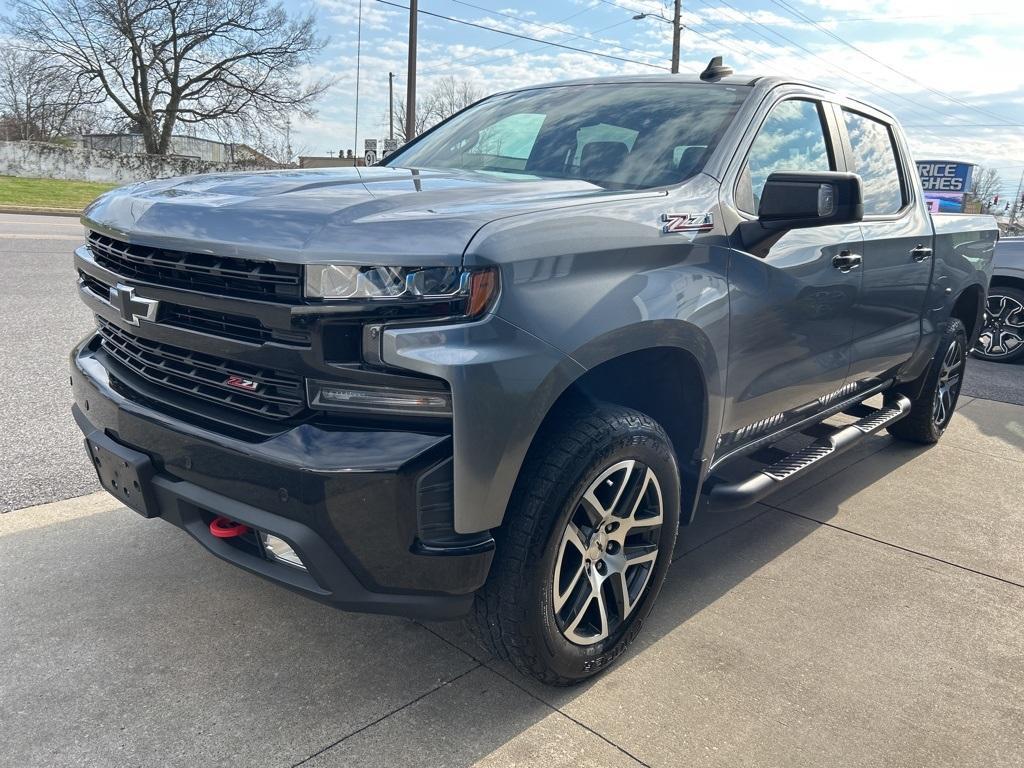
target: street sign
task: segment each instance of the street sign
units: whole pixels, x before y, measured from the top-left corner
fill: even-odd
[[[394,138],[387,138],[383,140],[383,151],[382,156],[386,157],[398,149],[398,140]]]
[[[375,164],[377,160],[377,139],[364,139],[364,162],[367,166]]]

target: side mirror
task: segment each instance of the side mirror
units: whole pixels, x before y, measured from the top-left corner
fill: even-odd
[[[757,222],[745,222],[740,228],[744,242],[749,248],[758,245],[764,246],[764,241],[770,238],[772,244],[786,232],[794,229],[860,222],[863,217],[863,198],[861,180],[857,174],[834,172],[776,172],[768,177],[760,198]]]

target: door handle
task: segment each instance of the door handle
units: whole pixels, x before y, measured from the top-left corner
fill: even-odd
[[[922,262],[931,257],[933,252],[932,248],[920,245],[919,245],[911,250],[911,255],[916,262]]]
[[[832,263],[835,268],[844,273],[848,272],[861,266],[862,258],[859,254],[855,254],[845,250],[835,255],[832,259]]]

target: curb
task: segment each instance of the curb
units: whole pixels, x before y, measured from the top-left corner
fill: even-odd
[[[79,218],[83,211],[76,209],[39,207],[25,206],[10,206],[0,205],[0,214],[41,215],[62,216]]]

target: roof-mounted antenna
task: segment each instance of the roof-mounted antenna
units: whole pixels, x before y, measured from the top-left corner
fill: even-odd
[[[732,75],[734,71],[731,67],[723,65],[723,60],[722,56],[715,56],[710,61],[704,71],[700,73],[700,79],[705,82],[715,82],[724,77]]]

